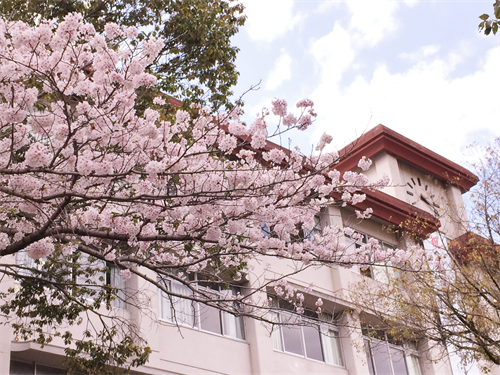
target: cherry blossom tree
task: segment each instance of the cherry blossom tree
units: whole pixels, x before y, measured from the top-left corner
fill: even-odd
[[[88,1],[74,0],[0,0],[0,14],[12,21],[23,21],[32,26],[36,25],[42,20],[62,21],[67,14],[76,12],[80,13],[85,21],[92,24],[98,32],[104,31],[104,24],[115,23],[123,27],[133,26],[140,28],[139,41],[153,37],[161,37],[164,41],[161,51],[148,67],[158,77],[154,90],[162,90],[175,98],[207,103],[212,108],[231,107],[232,87],[237,83],[238,73],[234,64],[239,48],[231,44],[231,38],[245,22],[244,7],[240,2],[232,0],[124,0],[115,1],[93,0]]]
[[[126,293],[105,281],[111,267],[117,269],[122,279],[134,278],[150,284],[171,298],[188,298],[228,312],[266,320],[267,298],[257,299],[260,292],[271,286],[301,312],[303,296],[286,282],[286,275],[256,285],[247,285],[243,294],[216,295],[198,290],[191,275],[225,287],[240,285],[257,261],[279,258],[294,262],[293,274],[316,264],[350,265],[369,260],[368,253],[379,248],[375,242],[359,249],[345,249],[342,229],[326,225],[321,235],[312,233],[317,213],[328,204],[354,204],[364,199],[361,188],[378,188],[388,183],[383,179],[372,184],[363,174],[352,172],[340,173],[333,168],[339,157],[323,150],[333,137],[324,135],[319,142],[316,155],[308,156],[273,145],[268,139],[294,128],[305,130],[316,117],[311,100],[298,101],[295,114],[289,111],[285,100],[277,100],[248,127],[241,122],[238,108],[224,114],[194,105],[187,111],[179,109],[173,116],[168,110],[164,95],[158,94],[146,110],[135,107],[144,88],[156,85],[156,77],[145,71],[163,48],[163,39],[153,38],[139,43],[136,28],[107,24],[100,35],[77,14],[69,14],[56,26],[46,21],[33,28],[22,22],[0,21],[0,272],[18,280],[18,287],[3,292],[1,310],[19,340],[33,340],[44,345],[60,335],[75,371],[104,374],[105,366],[137,366],[146,363],[150,350],[133,323],[111,324],[112,319],[123,319],[111,306],[118,299],[143,310],[138,291]],[[60,328],[81,323],[93,315],[104,328],[86,329],[83,337],[74,337],[72,331]],[[180,295],[166,286],[173,279],[194,291],[190,296]],[[271,112],[279,120],[275,131],[267,127]],[[364,158],[358,166],[369,169],[370,161]],[[331,197],[335,194],[342,197],[339,201]]]

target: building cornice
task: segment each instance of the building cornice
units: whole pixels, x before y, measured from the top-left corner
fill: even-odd
[[[441,224],[439,220],[426,211],[398,199],[381,191],[370,191],[366,192],[366,199],[362,202],[357,204],[355,208],[365,211],[368,208],[372,208],[375,217],[379,218],[410,232],[421,237],[426,237],[431,233],[437,231]]]
[[[423,146],[380,124],[379,124],[345,147],[339,153],[340,161],[335,167],[340,171],[345,171],[354,169],[363,155],[371,159],[377,154],[384,151],[436,177],[460,188],[461,192],[465,193],[478,182],[478,177],[468,170],[428,149]]]
[[[373,216],[422,238],[426,238],[431,233],[436,232],[441,225],[440,221],[429,213],[419,208],[398,199],[381,191],[375,190],[363,190],[362,192],[366,195],[366,199],[352,207],[360,211],[364,211],[370,207],[373,211]],[[340,193],[333,193],[332,197],[340,201]]]

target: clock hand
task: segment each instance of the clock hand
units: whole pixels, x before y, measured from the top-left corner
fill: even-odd
[[[430,206],[432,205],[432,204],[429,199],[428,197],[427,197],[423,194],[421,194],[420,197],[422,201]]]

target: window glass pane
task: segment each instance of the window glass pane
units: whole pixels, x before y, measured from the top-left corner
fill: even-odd
[[[220,317],[220,310],[214,307],[205,305],[200,303],[200,315],[199,320],[201,329],[215,333],[222,334],[222,329]]]
[[[339,333],[336,331],[323,327],[322,329],[322,333],[323,353],[325,358],[325,362],[339,366],[343,366],[343,362],[341,352]]]
[[[369,374],[371,375],[375,375],[373,363],[373,358],[371,348],[371,344],[369,340],[365,339],[364,342],[366,355],[367,357],[367,364],[369,368]]]
[[[36,269],[41,267],[35,263],[35,259],[32,258],[28,256],[26,252],[24,250],[16,253],[16,264],[23,267],[31,268],[35,268]],[[19,269],[18,272],[20,275],[27,276],[31,274],[30,270],[26,269]]]
[[[162,290],[158,289],[158,292],[160,296],[160,318],[163,319],[172,320],[172,307],[171,303],[170,296]],[[164,285],[167,290],[171,290],[171,282],[167,280],[157,280]]]
[[[382,341],[372,341],[371,343],[372,355],[376,374],[380,375],[384,374],[391,375],[393,374],[390,361],[388,347],[387,343]]]
[[[243,320],[242,318],[226,312],[222,312],[223,322],[223,327],[224,335],[231,337],[242,339],[245,339],[244,332]]]
[[[408,371],[409,375],[422,375],[419,358],[417,356],[413,355],[409,355],[406,357],[407,361]]]
[[[398,349],[391,346],[390,351],[393,368],[394,374],[403,375],[408,375],[403,350]]]
[[[106,281],[106,263],[99,259],[92,257],[85,253],[82,253],[77,261],[78,263],[78,269],[85,269],[90,271],[85,272],[77,274],[76,278],[76,282],[79,286],[87,289],[88,291],[85,296],[87,298],[92,300],[99,290],[101,289],[100,286],[105,285]]]
[[[36,364],[36,375],[65,375],[68,373],[64,370],[63,370]]]
[[[172,321],[172,308],[169,295],[161,291],[160,306],[160,316],[162,319],[166,319]]]
[[[282,326],[283,339],[284,343],[284,347],[285,351],[301,355],[304,355],[302,340],[301,327],[297,326]]]
[[[87,253],[82,253],[78,260],[78,267],[92,270],[96,271],[92,274],[83,273],[77,276],[76,280],[78,284],[89,285],[96,285],[100,286],[105,284],[106,279],[106,275],[104,271],[106,267],[106,263],[102,260],[91,257]]]
[[[321,340],[320,336],[319,327],[315,326],[302,326],[306,352],[306,356],[309,358],[318,360],[323,361],[323,357],[321,344]]]
[[[360,274],[366,277],[373,278],[372,269],[372,267],[370,266],[368,267],[360,267]]]
[[[277,325],[273,325],[271,334],[273,345],[273,349],[282,351],[284,350],[283,345],[281,333],[281,326]],[[279,317],[278,313],[270,312],[270,320],[274,322],[279,323]]]
[[[172,297],[173,313],[172,320],[181,324],[186,324],[192,326],[194,325],[194,319],[195,315],[194,308],[194,304],[192,300],[176,297]],[[172,282],[171,284],[172,292],[177,294],[189,296],[192,295],[192,291],[186,286],[178,283]]]
[[[126,281],[120,274],[120,270],[117,266],[109,265],[110,279],[110,286],[117,289],[116,298],[112,302],[112,307],[118,308],[125,309],[125,295]]]
[[[353,250],[358,247],[355,243],[355,240],[346,235],[345,234],[344,241],[345,245],[347,249],[352,250]],[[360,273],[360,269],[359,265],[353,265],[351,268],[352,271],[358,273],[358,274]]]
[[[34,365],[32,364],[21,362],[15,361],[11,361],[10,364],[10,375],[33,375],[34,373]]]

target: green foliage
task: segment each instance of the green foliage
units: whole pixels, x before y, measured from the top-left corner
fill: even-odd
[[[496,0],[493,6],[494,10],[493,17],[495,18],[490,18],[490,14],[484,14],[479,17],[482,21],[478,26],[480,32],[484,32],[485,35],[489,35],[492,31],[494,35],[498,32],[500,21],[500,0]]]
[[[75,342],[75,348],[67,347],[65,350],[67,356],[66,362],[70,367],[72,372],[83,373],[91,375],[100,375],[120,373],[124,371],[120,368],[128,363],[130,358],[133,358],[127,367],[136,367],[146,363],[151,352],[150,347],[142,347],[136,344],[131,336],[126,336],[117,341],[121,334],[115,325],[105,330],[100,331],[96,338],[100,343],[96,343],[90,340],[79,340]],[[118,367],[104,365],[108,363],[112,363]],[[82,356],[82,353],[88,354],[89,356]],[[92,337],[89,331],[87,336]],[[105,343],[108,345],[101,345]]]
[[[197,102],[208,103],[215,109],[221,106],[232,107],[229,98],[232,94],[231,87],[236,84],[238,75],[234,62],[239,49],[231,44],[230,39],[245,22],[245,16],[241,15],[244,7],[232,0],[122,0],[115,1],[97,0],[86,1],[75,0],[0,0],[0,12],[4,17],[29,23],[33,25],[44,19],[62,20],[68,13],[76,12],[81,13],[86,21],[92,23],[97,31],[103,31],[103,25],[109,21],[125,26],[137,26],[141,32],[141,39],[150,36],[162,37],[165,41],[165,46],[157,60],[149,69],[159,77],[159,89],[172,96]]]

